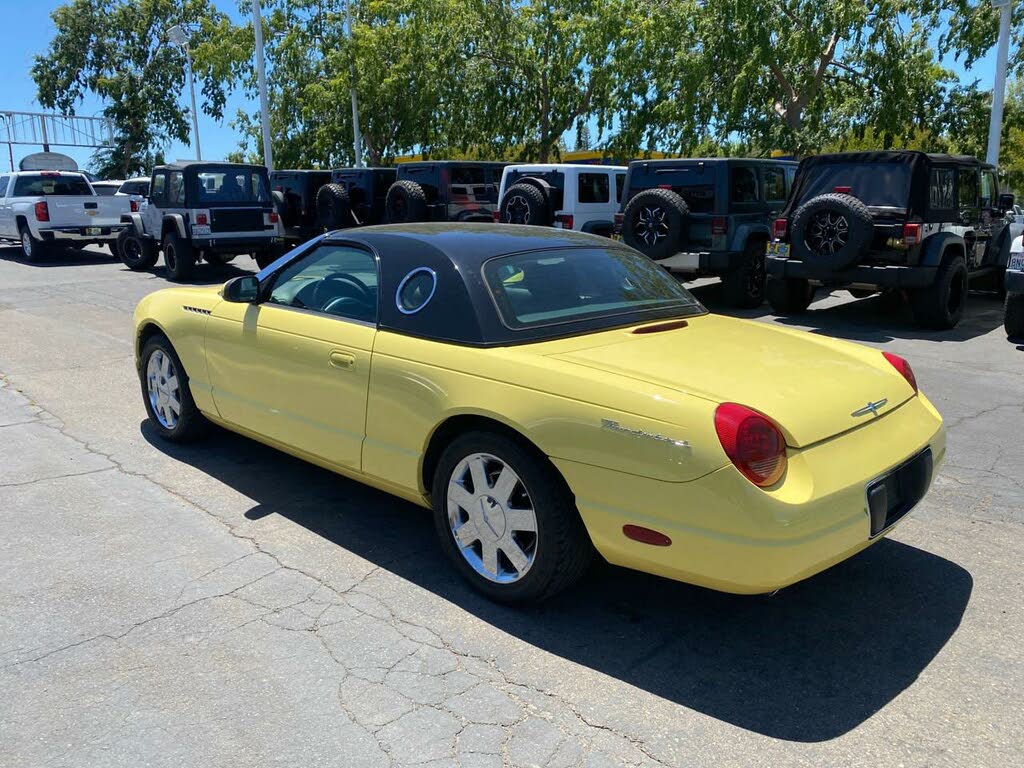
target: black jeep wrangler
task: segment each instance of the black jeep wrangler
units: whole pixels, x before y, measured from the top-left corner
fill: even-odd
[[[792,161],[757,159],[707,158],[631,162],[626,177],[621,213],[616,218],[616,231],[624,242],[670,270],[693,276],[718,275],[722,277],[726,302],[733,307],[758,307],[764,300],[764,249],[770,235],[771,222],[784,206],[797,164]]]
[[[331,180],[331,172],[326,170],[293,170],[276,170],[270,173],[271,194],[283,228],[283,235],[288,246],[292,247],[322,233],[323,229],[319,222],[316,204],[318,191]]]
[[[396,180],[396,169],[386,167],[339,168],[331,172],[330,179],[318,192],[316,200],[321,231],[385,223],[385,203],[389,188]]]
[[[423,161],[400,164],[397,170],[397,180],[391,185],[386,198],[386,215],[388,223],[401,223],[427,221],[477,222],[494,222],[494,212],[498,210],[498,195],[502,172],[507,163],[463,161]]]
[[[946,329],[956,326],[963,312],[970,281],[985,279],[997,290],[1007,265],[1010,241],[1005,212],[1013,209],[1013,195],[1000,195],[995,169],[971,157],[930,154],[914,151],[836,153],[802,160],[785,210],[773,227],[773,241],[767,246],[767,298],[776,314],[800,313],[811,304],[817,287],[845,288],[858,297],[882,291],[906,291],[916,323],[925,328]]]

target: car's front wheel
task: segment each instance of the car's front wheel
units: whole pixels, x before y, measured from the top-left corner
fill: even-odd
[[[196,256],[195,251],[189,242],[178,235],[177,231],[170,229],[165,236],[162,244],[163,256],[168,278],[175,282],[180,282],[188,279],[193,273],[196,262]]]
[[[166,337],[158,335],[149,339],[144,345],[140,359],[139,375],[145,407],[151,424],[162,438],[172,442],[188,442],[202,436],[208,431],[209,423],[198,409],[190,393],[188,376],[177,354]]]
[[[499,433],[475,432],[457,437],[442,454],[435,472],[432,489],[435,524],[443,550],[473,587],[492,599],[504,602],[540,601],[560,592],[578,580],[592,561],[594,550],[567,486],[549,462],[512,438]]]

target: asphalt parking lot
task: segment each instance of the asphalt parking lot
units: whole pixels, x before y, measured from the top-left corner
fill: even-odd
[[[469,590],[442,559],[427,513],[227,432],[185,449],[162,444],[147,427],[133,364],[131,312],[141,296],[166,286],[162,271],[132,274],[103,250],[64,255],[44,265],[25,265],[14,247],[0,249],[0,761],[4,766],[613,766],[1011,766],[1024,764],[1024,484],[1024,346],[1006,340],[998,300],[974,294],[965,320],[954,332],[932,333],[913,329],[907,309],[882,297],[854,301],[844,293],[816,303],[798,327],[862,342],[906,356],[949,427],[949,454],[929,496],[891,538],[825,573],[770,597],[733,597],[601,565],[579,587],[534,610],[494,606]],[[255,265],[242,257],[238,266],[200,269],[198,280],[216,284]],[[696,289],[714,311],[717,287]]]

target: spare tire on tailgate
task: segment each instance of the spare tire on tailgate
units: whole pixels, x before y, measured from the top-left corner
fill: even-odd
[[[874,234],[874,224],[870,211],[862,201],[848,194],[828,193],[813,198],[799,207],[793,215],[791,246],[793,258],[804,262],[813,268],[825,272],[840,271],[856,263],[870,248]]]
[[[542,226],[549,226],[552,222],[552,212],[546,195],[534,183],[515,183],[508,189],[502,199],[500,207],[500,222],[509,223]]]
[[[667,189],[649,189],[638,193],[629,200],[624,211],[622,233],[624,242],[655,260],[667,258],[678,251],[679,245],[685,234],[689,209],[685,201],[679,194]]]
[[[400,179],[393,183],[387,192],[385,205],[388,223],[408,223],[424,221],[427,219],[427,199],[424,191],[420,184],[406,179]]]
[[[321,187],[317,192],[316,201],[318,224],[328,230],[343,229],[352,225],[353,221],[349,196],[346,187],[340,184],[330,183]]]

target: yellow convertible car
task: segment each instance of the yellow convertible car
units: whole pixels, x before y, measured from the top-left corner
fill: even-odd
[[[575,232],[518,226],[427,224],[366,228],[329,234],[290,252],[256,275],[238,276],[220,288],[173,288],[148,295],[136,308],[138,369],[146,408],[155,431],[172,442],[197,438],[211,422],[431,509],[442,547],[459,571],[481,592],[504,602],[548,597],[578,579],[596,553],[616,564],[728,592],[766,593],[810,576],[862,550],[888,532],[924,496],[946,447],[942,418],[919,390],[908,362],[890,353],[774,326],[709,314],[691,294],[643,255],[607,239]]]

